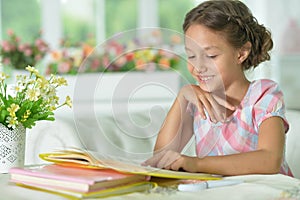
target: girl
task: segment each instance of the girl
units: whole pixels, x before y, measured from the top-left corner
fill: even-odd
[[[270,59],[269,52],[273,46],[270,32],[254,18],[250,10],[242,2],[235,0],[210,0],[202,3],[193,9],[186,15],[183,27],[185,35],[185,46],[188,59],[188,69],[199,85],[187,85],[182,88],[170,110],[160,131],[154,148],[155,152],[153,157],[145,161],[144,165],[174,170],[183,170],[191,172],[199,172],[228,175],[252,174],[256,173],[265,174],[280,173],[293,176],[284,158],[285,135],[289,127],[285,117],[285,111],[282,93],[276,83],[266,79],[249,82],[245,76],[244,71],[257,66],[262,62]],[[197,157],[192,157],[180,154],[183,149],[193,135],[195,136]]]

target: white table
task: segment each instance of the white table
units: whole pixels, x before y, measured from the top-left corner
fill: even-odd
[[[240,179],[244,180],[244,183],[237,185],[208,189],[196,192],[179,192],[173,189],[157,188],[149,193],[134,193],[125,195],[106,198],[105,199],[113,200],[124,199],[141,199],[145,200],[160,199],[170,199],[175,200],[190,199],[199,199],[222,200],[226,199],[235,200],[254,200],[280,200],[285,198],[282,197],[291,197],[286,199],[300,199],[300,180],[298,179],[278,174],[274,175],[250,175],[244,176],[226,177],[226,179]],[[0,174],[0,196],[1,200],[38,200],[42,199],[53,200],[60,200],[65,198],[52,194],[43,192],[20,187],[9,182],[9,174]]]

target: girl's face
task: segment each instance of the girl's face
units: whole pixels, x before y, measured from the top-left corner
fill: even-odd
[[[224,95],[224,93],[236,80],[240,80],[244,75],[240,61],[239,56],[239,50],[232,47],[220,33],[213,31],[205,26],[196,24],[197,25],[191,25],[187,30],[185,34],[185,46],[188,59],[188,69],[194,78],[199,84],[202,89],[209,92],[214,92],[221,91]]]

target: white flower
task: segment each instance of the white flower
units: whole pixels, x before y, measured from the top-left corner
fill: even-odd
[[[33,67],[32,67],[28,65],[25,69],[30,72],[36,75],[37,77],[39,74],[38,70]]]
[[[19,105],[17,105],[13,103],[13,105],[12,103],[8,109],[7,107],[7,110],[10,114],[10,116],[14,117],[17,115],[15,113],[20,109]]]
[[[3,72],[0,72],[0,81],[3,81],[7,78],[9,77]]]
[[[25,87],[22,85],[16,85],[12,88],[15,92],[16,93],[21,92]]]
[[[39,99],[40,93],[39,89],[37,88],[28,88],[26,92],[26,97],[31,101],[37,101]]]
[[[72,108],[72,101],[70,97],[71,96],[67,96],[65,102],[65,104],[71,108]]]
[[[16,125],[18,125],[17,117],[14,117],[8,116],[6,120],[6,123],[8,123],[8,128],[10,128],[15,129],[16,127]]]

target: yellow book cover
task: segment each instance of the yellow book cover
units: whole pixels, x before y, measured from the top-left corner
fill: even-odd
[[[81,167],[95,168],[104,169],[112,169],[117,171],[129,173],[146,175],[154,177],[181,179],[207,180],[217,180],[222,178],[221,176],[212,174],[200,173],[194,173],[168,170],[146,166],[142,166],[139,162],[132,160],[127,160],[123,158],[112,157],[107,155],[103,155],[97,152],[88,151],[84,150],[76,149],[68,149],[66,150],[60,150],[48,153],[43,153],[39,155],[41,159],[51,162],[63,165],[69,165]]]

